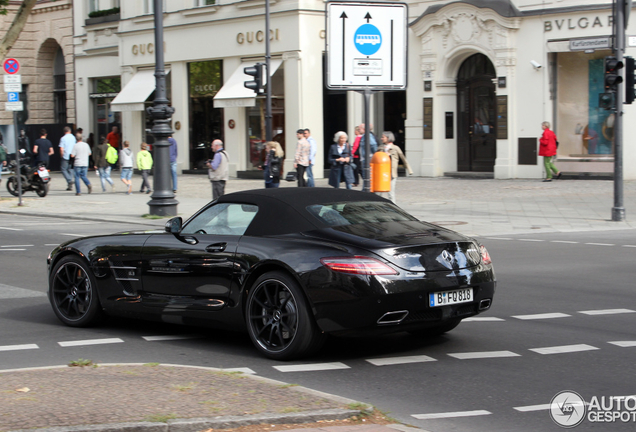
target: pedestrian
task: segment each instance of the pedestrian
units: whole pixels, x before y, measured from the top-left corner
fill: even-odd
[[[40,132],[40,138],[35,141],[34,144],[33,151],[35,156],[34,161],[34,166],[36,166],[40,163],[44,163],[47,168],[48,168],[50,158],[54,153],[53,145],[47,138],[47,131],[43,128]]]
[[[7,166],[7,153],[6,149],[3,144],[4,143],[0,143],[0,184],[1,182],[2,173],[3,167]]]
[[[347,143],[348,137],[344,131],[338,131],[334,137],[334,144],[331,145],[328,157],[331,164],[329,179],[329,185],[335,188],[339,188],[342,181],[344,181],[347,189],[351,189],[354,181],[353,167],[351,165],[353,159],[352,156],[351,146]]]
[[[309,164],[310,150],[311,152],[310,144],[304,136],[304,129],[298,129],[297,132],[297,139],[298,139],[294,161],[294,166],[297,171],[297,177],[298,187],[306,187],[306,184],[304,176],[306,169]]]
[[[382,145],[380,150],[388,153],[391,161],[391,185],[390,190],[388,193],[388,199],[394,203],[396,203],[395,195],[398,172],[398,167],[400,160],[404,164],[405,168],[411,176],[413,172],[401,148],[394,144],[395,138],[394,134],[389,131],[384,131],[381,137]]]
[[[213,159],[209,160],[206,165],[208,168],[208,175],[212,188],[212,199],[215,200],[224,194],[226,182],[229,178],[229,158],[227,154],[224,150],[223,143],[220,139],[217,139],[212,142],[212,146],[214,153]]]
[[[31,156],[32,152],[32,150],[30,146],[30,142],[28,137],[26,134],[24,129],[20,129],[20,134],[18,139],[19,149],[23,149],[27,152],[25,156]]]
[[[280,184],[280,176],[284,171],[284,152],[278,142],[274,141],[266,142],[266,158],[264,164],[264,172],[265,188],[278,188]]]
[[[360,162],[360,141],[362,136],[360,134],[360,130],[359,126],[355,126],[355,131],[354,129],[355,137],[354,142],[352,146],[353,160],[355,166],[354,171],[354,182],[352,186],[356,188],[359,184],[359,181],[361,176],[361,172],[362,166]]]
[[[111,130],[112,131],[107,134],[106,138],[109,144],[116,149],[119,150],[121,138],[119,131],[118,126],[113,126]]]
[[[90,147],[82,139],[82,135],[78,133],[76,135],[76,141],[71,156],[75,158],[74,162],[75,180],[76,196],[81,195],[80,182],[80,178],[87,187],[89,195],[92,191],[92,186],[87,176],[89,157],[91,153]]]
[[[366,165],[365,157],[366,151],[366,145],[365,136],[366,128],[365,124],[361,124],[358,126],[361,137],[358,151],[360,155],[360,163]],[[371,123],[369,130],[370,155],[370,159],[377,150],[378,146],[377,140],[373,132],[373,126]]]
[[[98,171],[100,179],[103,192],[106,192],[106,183],[110,184],[113,192],[115,191],[115,185],[111,177],[111,167],[110,163],[106,160],[106,156],[108,148],[112,148],[106,139],[103,137],[102,143],[95,147],[93,152],[94,168]]]
[[[64,134],[60,140],[59,146],[61,158],[61,165],[60,167],[62,174],[67,182],[67,191],[71,191],[74,181],[74,174],[71,167],[72,162],[70,159],[73,148],[76,142],[76,139],[71,132],[71,128],[67,126],[63,128]]]
[[[551,182],[553,177],[553,172],[558,180],[561,177],[562,173],[557,169],[552,161],[552,157],[556,155],[557,149],[557,139],[555,133],[550,128],[550,123],[545,120],[542,124],[543,133],[540,139],[539,156],[543,156],[544,160],[544,165],[546,173],[546,178],[542,181],[547,182]]]
[[[119,155],[119,164],[121,171],[120,178],[123,183],[127,186],[127,190],[126,194],[131,196],[132,192],[132,183],[131,179],[132,175],[134,155],[130,147],[129,141],[124,141],[122,150],[120,150]]]
[[[311,136],[310,129],[306,128],[305,127],[303,135],[310,145],[309,164],[306,169],[307,179],[307,187],[315,187],[315,184],[313,172],[313,166],[315,162],[316,155],[317,149],[317,144],[314,138]]]
[[[168,141],[170,144],[169,150],[170,158],[170,165],[172,177],[173,193],[177,193],[177,166],[178,152],[177,143],[171,134],[168,139]]]
[[[148,146],[145,142],[141,144],[141,150],[137,156],[137,166],[142,176],[143,180],[140,189],[140,193],[143,193],[145,188],[148,195],[152,192],[150,184],[148,180],[149,175],[153,165],[153,159],[151,153],[147,150]]]

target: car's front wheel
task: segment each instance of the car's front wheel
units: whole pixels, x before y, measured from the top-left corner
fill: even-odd
[[[97,323],[102,316],[102,312],[98,296],[95,277],[84,261],[75,256],[66,256],[55,265],[51,273],[49,283],[49,299],[56,315],[64,324],[75,327],[86,327]]]
[[[247,297],[246,316],[248,332],[255,346],[267,357],[278,360],[287,360],[308,355],[316,351],[321,347],[325,337],[317,326],[301,289],[295,281],[287,274],[280,272],[270,272],[259,277],[252,287]]]

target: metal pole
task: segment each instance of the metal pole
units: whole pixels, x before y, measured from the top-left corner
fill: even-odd
[[[370,192],[370,162],[371,158],[370,135],[370,103],[371,91],[368,87],[364,91],[364,100],[365,122],[365,159],[363,165],[363,192]]]
[[[155,44],[155,59],[156,63],[155,70],[156,83],[155,98],[153,102],[153,106],[148,108],[147,112],[153,119],[152,133],[155,138],[154,151],[154,163],[153,190],[152,199],[148,202],[150,214],[160,216],[176,216],[178,202],[174,197],[172,190],[168,137],[173,133],[169,124],[171,117],[175,110],[168,105],[169,101],[166,95],[164,60],[163,25],[163,19],[162,0],[154,0]]]
[[[614,131],[614,151],[615,155],[614,172],[614,206],[612,209],[612,221],[625,221],[625,210],[623,200],[623,115],[624,83],[619,83],[617,87],[616,98],[616,109]],[[625,11],[625,0],[617,0],[615,9],[616,41],[616,57],[619,62],[623,62],[624,55],[625,37],[624,15]]]
[[[270,57],[271,59],[270,50],[270,1],[266,0],[266,16],[265,23],[266,61],[266,113],[265,117],[266,123],[266,141],[271,141],[273,136],[272,131],[272,113],[271,88]]]
[[[18,122],[18,115],[17,111],[14,111],[13,114],[14,128],[16,140],[16,174],[15,172],[17,182],[18,194],[19,201],[17,206],[23,206],[22,199],[22,188],[21,173],[20,154]]]

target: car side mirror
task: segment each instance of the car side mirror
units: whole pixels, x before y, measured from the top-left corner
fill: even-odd
[[[174,217],[167,221],[165,225],[165,231],[169,233],[176,234],[180,233],[180,232],[182,228],[182,224],[183,222],[181,217]]]

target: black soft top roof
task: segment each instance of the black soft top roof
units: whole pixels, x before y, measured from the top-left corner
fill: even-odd
[[[375,194],[346,189],[324,188],[289,188],[271,188],[250,190],[227,194],[218,198],[217,203],[237,203],[252,204],[258,206],[259,210],[245,234],[252,236],[280,235],[325,228],[329,227],[305,210],[310,205],[352,201],[376,201],[391,202]]]

